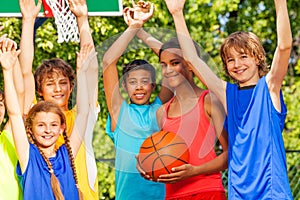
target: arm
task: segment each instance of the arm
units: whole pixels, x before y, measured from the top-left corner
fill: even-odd
[[[22,31],[20,45],[21,53],[19,57],[22,72],[24,81],[25,92],[24,109],[25,115],[29,110],[32,104],[35,97],[35,84],[32,69],[33,60],[34,56],[34,26],[35,20],[41,8],[42,0],[39,0],[36,6],[34,0],[19,0],[19,3],[22,15]]]
[[[84,48],[82,47],[87,44],[93,45],[92,46],[95,52],[95,49],[94,44],[89,24],[88,19],[88,10],[86,2],[86,0],[69,0],[69,3],[71,11],[73,12],[76,17],[78,26],[80,41],[80,48]],[[97,56],[94,56],[87,70],[87,74],[88,80],[87,78],[88,84],[88,98],[91,105],[95,109],[97,105],[98,93],[98,66],[99,68]]]
[[[70,143],[75,157],[83,140],[85,134],[88,121],[88,114],[91,106],[87,98],[88,94],[87,75],[87,71],[90,64],[96,55],[96,53],[94,50],[93,45],[89,44],[86,44],[81,48],[80,53],[77,54],[77,90],[76,99],[77,109],[77,113],[72,131],[70,138]]]
[[[18,51],[14,48],[8,49],[4,46],[2,46],[0,54],[0,61],[2,66],[4,78],[4,89],[5,93],[6,103],[8,114],[11,124],[14,141],[18,158],[23,173],[25,169],[26,169],[29,157],[29,144],[28,139],[26,133],[21,110],[18,101],[16,89],[14,85],[13,76],[13,68],[17,60],[20,51]]]
[[[153,5],[149,12],[144,15],[144,18],[133,20],[132,16],[133,10],[130,8],[124,8],[124,18],[132,19],[131,22],[132,22],[129,26],[113,44],[109,48],[104,55],[102,67],[103,67],[103,76],[104,88],[108,109],[112,119],[111,128],[113,131],[116,125],[116,121],[118,118],[119,112],[123,99],[119,90],[119,80],[118,76],[117,63],[120,58],[127,47],[129,43],[140,29],[145,22],[152,16],[153,12]]]
[[[22,114],[23,112],[24,95],[25,91],[24,90],[24,84],[22,80],[23,80],[23,76],[20,68],[20,64],[18,60],[19,59],[17,59],[13,68],[13,80],[15,88],[17,95],[17,97]],[[0,49],[2,49],[2,45],[6,46],[6,48],[11,50],[15,50],[17,49],[17,45],[16,42],[8,38],[6,38],[6,35],[5,35],[0,38]],[[7,130],[9,130],[11,133],[10,119],[8,119],[8,121],[5,125],[4,129]]]
[[[150,8],[150,4],[148,2],[140,1],[139,0],[138,5],[134,4],[134,0],[132,0],[132,2],[134,9],[133,8],[134,15],[133,13],[134,18],[131,17],[131,15],[124,15],[124,20],[128,26],[129,26],[134,23],[134,20],[140,19],[142,20],[147,12],[146,10]],[[141,28],[136,34],[136,36],[142,40],[145,44],[151,48],[154,53],[158,56],[160,50],[163,43],[155,38],[150,34]],[[166,103],[167,101],[171,99],[174,94],[173,89],[168,85],[168,81],[166,81],[163,76],[162,84],[161,85],[161,89],[158,95],[158,96],[162,102],[162,103]]]
[[[221,102],[224,107],[227,113],[226,104],[226,82],[217,77],[214,73],[200,57],[198,57],[197,53],[190,35],[184,18],[183,11],[185,0],[165,0],[168,8],[173,17],[178,38],[185,60],[188,62],[196,76],[201,80],[203,80],[205,85],[212,91],[214,92]]]
[[[274,0],[275,5],[276,9],[277,33],[277,47],[275,51],[273,61],[271,65],[271,71],[267,74],[266,79],[273,103],[278,110],[280,110],[280,97],[279,92],[281,88],[282,82],[284,78],[288,68],[289,59],[292,46],[292,36],[286,1],[287,0]]]

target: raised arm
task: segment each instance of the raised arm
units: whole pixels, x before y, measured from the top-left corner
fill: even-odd
[[[133,18],[129,15],[124,15],[124,20],[128,26],[129,25],[135,22],[132,20],[143,19],[145,14],[147,14],[147,9],[151,6],[149,2],[139,1],[137,5],[135,4],[134,0],[132,0],[134,15],[133,13],[134,18]],[[159,52],[163,43],[155,38],[150,34],[147,32],[142,28],[136,33],[136,36],[144,42],[147,46],[151,48],[154,53],[158,56],[159,56]],[[163,77],[161,85],[161,89],[158,95],[158,96],[162,102],[163,103],[165,103],[172,98],[173,94],[174,96],[173,89],[168,85],[168,81],[165,81],[164,77]]]
[[[116,125],[116,121],[118,118],[119,112],[123,99],[120,92],[119,87],[119,80],[117,67],[117,63],[120,58],[127,47],[129,43],[147,20],[153,15],[154,8],[152,3],[151,8],[148,13],[144,14],[144,18],[135,19],[134,21],[133,16],[134,10],[131,8],[125,8],[123,12],[124,18],[131,19],[131,23],[132,22],[126,30],[120,36],[109,48],[104,55],[102,67],[103,67],[103,76],[104,88],[108,109],[112,119],[111,129],[114,130]]]
[[[276,11],[277,38],[277,47],[275,51],[273,61],[271,65],[271,69],[269,73],[268,73],[266,77],[270,93],[275,107],[280,108],[280,101],[279,92],[281,88],[283,80],[287,71],[292,45],[292,36],[289,18],[288,13],[286,0],[274,0]]]
[[[184,17],[183,10],[185,0],[165,0],[169,11],[173,17],[177,34],[181,48],[183,52],[183,55],[186,61],[188,61],[192,69],[195,74],[200,80],[204,81],[204,83],[210,90],[214,92],[219,99],[223,105],[226,110],[226,82],[217,77],[214,73],[200,57],[198,56],[191,37],[188,30]]]
[[[83,48],[83,46],[88,44],[92,46],[94,50],[95,49],[93,40],[88,20],[88,10],[86,2],[86,0],[69,0],[70,9],[74,14],[76,16],[79,33],[80,41],[80,48]],[[88,98],[91,104],[94,108],[97,106],[98,92],[98,70],[99,66],[97,56],[94,56],[90,63],[90,65],[87,70],[87,74],[88,80],[87,78],[88,84]]]
[[[18,101],[17,94],[13,79],[13,68],[18,58],[20,51],[18,51],[14,48],[9,48],[4,44],[1,49],[0,54],[0,61],[2,66],[4,78],[4,88],[6,103],[7,110],[10,122],[11,122],[11,127],[17,154],[20,164],[23,173],[27,166],[29,155],[29,143],[27,137],[20,107]]]
[[[70,143],[75,157],[83,140],[85,134],[88,121],[88,114],[91,106],[87,98],[88,94],[87,75],[87,71],[90,64],[94,58],[98,54],[94,50],[93,45],[87,44],[82,46],[80,53],[77,54],[77,92],[76,97],[77,113],[72,131],[70,138]]]
[[[34,0],[19,0],[19,3],[22,15],[22,31],[20,45],[21,53],[19,59],[23,76],[25,90],[24,111],[25,115],[27,113],[32,105],[33,101],[35,97],[35,85],[33,72],[32,67],[34,56],[34,26],[35,20],[41,8],[42,0],[38,0],[37,6]]]

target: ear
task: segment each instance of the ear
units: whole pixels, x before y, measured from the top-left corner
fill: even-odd
[[[127,89],[126,84],[123,80],[122,83],[122,87],[125,92],[127,92]]]
[[[66,124],[64,123],[65,124],[61,124],[60,130],[60,134],[62,134],[66,129]]]
[[[152,89],[152,93],[154,91],[156,87],[156,83],[151,83]]]

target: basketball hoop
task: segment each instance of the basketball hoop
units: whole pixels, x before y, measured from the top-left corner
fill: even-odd
[[[69,7],[69,5],[68,0],[43,0],[44,12],[46,17],[54,17],[55,19],[55,23],[57,27],[58,37],[58,43],[67,42],[79,42],[79,35],[76,17],[72,12]]]

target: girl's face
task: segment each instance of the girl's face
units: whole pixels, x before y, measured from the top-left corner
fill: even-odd
[[[69,80],[68,77],[63,76],[61,73],[56,73],[50,78],[45,78],[42,84],[41,91],[40,93],[39,91],[39,95],[42,96],[45,101],[51,101],[55,103],[64,111],[68,110],[68,102],[70,95],[72,91],[71,85]]]
[[[2,123],[5,115],[5,106],[4,99],[2,100],[0,100],[0,125]],[[4,97],[0,97],[0,99],[2,98]]]
[[[258,60],[254,57],[248,54],[244,53],[237,52],[233,47],[229,52],[231,52],[227,56],[226,64],[228,72],[231,77],[238,82],[240,87],[252,85],[255,85],[259,79]]]
[[[55,113],[51,112],[37,112],[32,122],[32,133],[38,146],[41,147],[42,150],[54,148],[57,140],[60,134],[64,132],[65,126],[64,124],[61,124],[61,120],[59,115]]]
[[[126,81],[125,85],[123,82],[123,87],[124,89],[128,94],[130,98],[132,103],[140,105],[149,104],[149,100],[152,93],[155,88],[155,83],[152,83],[151,74],[149,71],[143,69],[139,69],[137,70],[133,70],[129,72],[128,71],[128,76],[125,81]]]
[[[174,48],[170,48],[163,51],[160,56],[160,63],[162,67],[162,75],[168,80],[168,84],[172,87],[175,88],[179,86],[179,85],[187,80],[189,80],[189,75],[190,77],[191,73],[188,69],[187,64],[183,58],[182,55],[182,51],[179,49]]]

